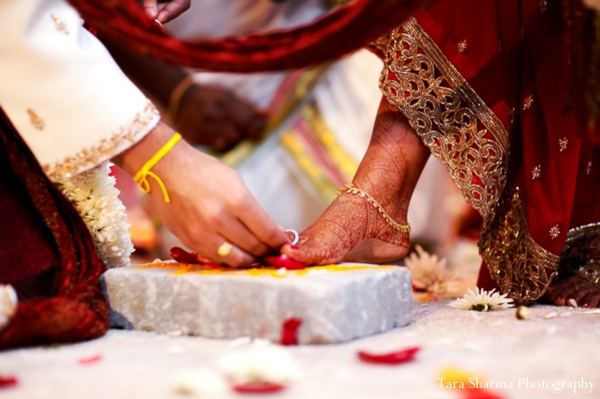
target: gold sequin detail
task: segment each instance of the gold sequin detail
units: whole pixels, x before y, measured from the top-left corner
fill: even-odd
[[[37,115],[33,110],[29,108],[29,109],[26,110],[29,116],[30,122],[35,129],[40,131],[44,129],[45,125],[45,124],[44,120]]]
[[[549,233],[550,236],[553,240],[560,236],[560,231],[559,224],[556,224],[550,228]]]
[[[562,137],[564,138],[559,139],[558,146],[559,144],[559,151],[561,152],[567,149],[568,144],[568,140],[566,137]]]
[[[131,122],[100,142],[96,146],[83,150],[74,156],[65,158],[62,162],[43,165],[43,170],[50,179],[54,181],[64,181],[111,158],[126,148],[128,144],[134,143],[146,134],[148,130],[148,124],[157,118],[159,114],[157,110],[152,103],[148,103],[143,111],[137,114],[135,119]]]
[[[522,107],[523,111],[530,109],[532,106],[534,101],[532,96],[531,95],[529,96],[523,100],[523,104]]]
[[[539,7],[541,12],[545,12],[547,10],[547,6],[548,6],[547,0],[541,0],[539,4]]]
[[[530,235],[520,192],[518,187],[513,184],[508,184],[498,205],[495,215],[486,221],[478,243],[481,255],[488,267],[492,278],[496,281],[502,293],[505,293],[518,304],[528,304],[540,298],[550,283],[558,267],[560,257],[546,250],[536,243]]]
[[[492,209],[499,199],[506,181],[509,149],[508,133],[502,124],[414,19],[392,32],[384,67],[380,80],[380,87],[388,101],[399,108],[407,118],[411,126],[440,161],[448,168],[450,175],[469,203],[485,217],[492,213]]]
[[[586,173],[588,176],[591,172],[592,166],[592,161],[589,161],[586,167]]]
[[[458,48],[458,52],[460,53],[464,53],[467,49],[467,42],[468,41],[464,40],[460,42],[459,42],[457,46]]]
[[[67,36],[70,33],[65,23],[55,14],[51,14],[51,16],[55,24],[57,30],[66,34]]]
[[[536,165],[532,170],[532,180],[534,180],[540,177],[541,173],[541,165]]]

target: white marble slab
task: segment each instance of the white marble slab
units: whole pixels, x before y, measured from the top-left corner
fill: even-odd
[[[298,331],[299,344],[333,343],[346,341],[386,331],[409,324],[411,320],[411,273],[405,267],[347,264],[343,266],[311,268],[299,271],[251,270],[227,272],[201,271],[179,268],[152,268],[135,266],[108,270],[103,277],[103,286],[111,308],[111,326],[120,328],[220,338],[259,337],[276,342],[280,341],[282,321],[292,317],[302,319],[302,324]],[[179,267],[173,263],[162,266]]]

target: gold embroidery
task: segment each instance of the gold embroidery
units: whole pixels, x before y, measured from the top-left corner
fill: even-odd
[[[513,107],[511,110],[510,116],[511,115],[510,123],[513,124],[515,122],[516,118],[516,108]]]
[[[550,228],[549,233],[550,236],[552,240],[553,240],[560,236],[560,233],[559,224],[556,224]]]
[[[460,53],[464,53],[467,49],[467,42],[468,41],[464,40],[460,42],[459,42],[457,46],[458,48],[458,52]]]
[[[37,115],[33,110],[29,108],[29,109],[26,110],[29,116],[30,122],[35,129],[40,131],[44,129],[45,125],[45,124],[44,120]]]
[[[480,237],[478,245],[482,256],[488,266],[492,276],[498,284],[502,292],[508,294],[516,303],[523,304],[531,303],[542,296],[557,270],[560,257],[547,251],[537,244],[530,235],[519,190],[515,185],[508,185],[505,190],[499,204],[493,220],[487,221]]]
[[[529,96],[523,100],[523,105],[522,107],[523,111],[530,109],[532,106],[534,101],[532,96],[531,95]]]
[[[530,236],[518,188],[514,186],[505,189],[510,147],[508,133],[500,121],[479,97],[431,39],[413,19],[393,31],[380,81],[380,86],[386,98],[403,112],[411,125],[438,159],[447,167],[451,176],[472,206],[484,216],[485,224],[479,243],[480,252],[500,288],[518,303],[529,303],[539,298],[545,291],[557,269],[559,257],[543,249]]]
[[[536,165],[532,170],[532,180],[534,180],[540,177],[541,173],[541,165]]]
[[[380,57],[385,57],[387,52],[387,48],[389,43],[391,39],[391,33],[387,33],[367,45],[368,49],[375,53]]]
[[[67,35],[70,33],[65,23],[55,14],[51,14],[51,16],[55,24],[57,30],[63,32]]]
[[[559,269],[559,276],[563,278],[575,273],[587,279],[600,288],[600,223],[593,223],[568,230],[568,231],[562,254]]]
[[[592,161],[589,161],[586,167],[586,173],[588,176],[591,172],[592,166]]]
[[[495,115],[484,103],[421,27],[413,19],[403,25],[403,29],[393,30],[387,53],[385,65],[380,80],[380,87],[389,102],[397,106],[404,114],[413,128],[435,155],[448,169],[451,176],[469,203],[485,217],[492,213],[492,207],[499,199],[506,181],[509,149],[508,133]]]
[[[135,120],[126,126],[121,128],[110,136],[104,139],[96,146],[83,150],[74,156],[65,158],[62,162],[43,165],[43,170],[50,179],[54,181],[63,181],[67,180],[73,176],[97,165],[109,159],[114,156],[119,152],[125,149],[127,144],[133,143],[140,139],[147,131],[148,124],[154,120],[159,115],[158,111],[153,104],[148,103],[142,113],[137,114]]]
[[[559,139],[558,146],[559,144],[559,151],[561,152],[567,149],[568,144],[568,140],[567,137],[562,137],[564,138]]]
[[[539,6],[541,12],[545,12],[547,9],[547,4],[548,6],[547,0],[541,0]]]

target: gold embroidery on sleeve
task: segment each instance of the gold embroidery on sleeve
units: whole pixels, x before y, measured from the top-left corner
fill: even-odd
[[[98,165],[116,155],[130,144],[139,140],[148,130],[148,124],[160,115],[152,103],[148,103],[143,111],[137,114],[135,119],[130,123],[104,139],[96,145],[90,148],[84,149],[74,156],[65,158],[63,161],[44,165],[42,167],[47,176],[54,181],[64,181],[79,173]]]
[[[45,124],[44,120],[37,115],[33,110],[29,108],[29,109],[26,110],[29,116],[30,122],[35,129],[40,131],[44,129],[45,125]]]

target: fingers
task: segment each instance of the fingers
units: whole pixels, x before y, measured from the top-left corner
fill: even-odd
[[[255,262],[255,258],[238,247],[234,244],[228,244],[228,240],[219,233],[214,235],[203,235],[203,241],[199,242],[196,237],[186,239],[182,241],[186,246],[197,252],[199,256],[212,262],[218,264],[225,264],[233,267],[237,267],[249,265]]]
[[[227,218],[220,222],[218,228],[220,234],[228,239],[228,241],[234,244],[247,253],[257,257],[261,257],[273,251],[272,249],[263,243],[256,237],[241,223],[239,221],[232,218]]]
[[[253,140],[258,140],[262,138],[265,132],[265,129],[268,123],[268,114],[265,112],[257,109],[252,105],[241,100],[237,99],[238,104],[230,109],[235,110],[232,116],[234,122],[244,137]]]
[[[172,20],[180,15],[190,7],[190,0],[172,0],[164,5],[158,14],[157,19],[162,23],[168,22]]]
[[[158,7],[157,0],[143,0],[143,7],[145,11],[149,16],[152,19],[156,19],[158,14]]]
[[[241,201],[235,201],[239,209],[238,218],[255,237],[271,249],[279,251],[282,246],[290,242],[286,234],[271,218],[268,214],[256,201],[249,192],[248,192]]]

